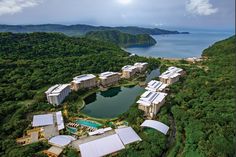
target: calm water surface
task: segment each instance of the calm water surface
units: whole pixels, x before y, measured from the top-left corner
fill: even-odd
[[[131,105],[135,103],[136,98],[144,92],[145,90],[144,88],[137,85],[138,86],[126,87],[120,87],[110,88],[109,90],[105,91],[94,93],[86,98],[84,101],[85,101],[86,105],[82,111],[84,113],[92,117],[101,118],[112,118],[117,116],[123,113],[128,110]],[[148,82],[152,79],[159,76],[159,71],[158,69],[150,72],[147,76],[145,81]]]
[[[234,33],[230,32],[201,32],[197,31],[195,32],[191,32],[191,34],[187,34],[167,35],[157,35],[153,36],[157,42],[157,44],[153,46],[149,47],[140,47],[126,48],[125,50],[129,52],[134,53],[141,56],[162,57],[169,58],[179,58],[196,57],[200,57],[202,53],[202,51],[217,41],[230,37]]]

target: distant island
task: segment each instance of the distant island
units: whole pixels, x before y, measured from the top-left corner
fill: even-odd
[[[121,32],[116,30],[109,30],[105,31],[93,31],[86,33],[85,37],[87,38],[104,41],[111,42],[122,47],[140,46],[151,46],[156,44],[156,40],[153,38],[148,34],[139,34],[135,35]]]
[[[107,31],[116,30],[125,33],[134,34],[132,35],[141,34],[157,35],[168,34],[187,34],[190,32],[186,32],[172,31],[163,29],[155,28],[145,28],[132,26],[122,27],[113,27],[99,26],[85,25],[81,24],[73,25],[66,26],[68,25],[52,24],[44,24],[40,25],[0,25],[0,32],[4,32],[23,33],[42,32],[57,32],[65,34],[71,36],[80,36],[84,35],[89,32],[94,31]]]

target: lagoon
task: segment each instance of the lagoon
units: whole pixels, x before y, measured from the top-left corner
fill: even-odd
[[[86,104],[85,108],[80,111],[84,113],[89,116],[97,118],[113,118],[124,112],[128,110],[131,105],[135,103],[136,97],[144,92],[144,88],[141,87],[137,85],[138,86],[128,87],[117,87],[111,88],[106,91],[101,91],[93,94],[89,96],[84,100]]]
[[[129,107],[135,103],[137,97],[142,94],[145,90],[144,88],[137,85],[135,86],[127,87],[115,87],[111,88],[106,91],[100,91],[96,93],[94,93],[84,99],[86,105],[85,106],[81,111],[83,113],[89,116],[97,118],[112,118],[116,117],[125,112],[129,109]],[[159,69],[150,72],[147,76],[145,81],[148,82],[152,79],[159,76],[160,72],[159,73]]]

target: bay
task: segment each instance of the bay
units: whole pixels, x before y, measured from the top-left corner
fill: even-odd
[[[200,57],[202,53],[202,51],[210,46],[216,42],[220,40],[225,39],[233,35],[233,32],[219,31],[212,32],[204,31],[193,31],[189,33],[191,34],[183,34],[161,35],[156,35],[152,36],[157,42],[157,44],[153,46],[149,47],[132,47],[124,49],[128,52],[136,54],[142,56],[150,57],[171,58],[181,58],[196,57]]]

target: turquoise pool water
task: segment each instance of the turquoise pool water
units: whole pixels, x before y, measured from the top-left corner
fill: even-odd
[[[84,120],[78,119],[80,120],[76,120],[76,123],[81,125],[90,127],[94,128],[98,128],[102,126],[101,124],[95,123],[90,121]]]
[[[67,130],[72,133],[73,133],[73,134],[77,132],[77,129],[72,127],[67,127]]]

